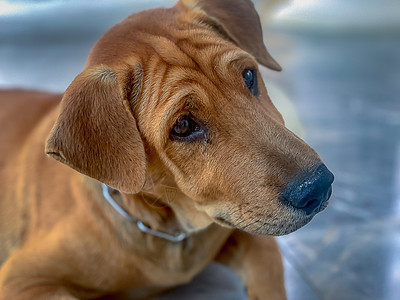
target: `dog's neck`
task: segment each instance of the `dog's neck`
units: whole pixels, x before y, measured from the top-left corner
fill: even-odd
[[[163,229],[174,227],[179,227],[176,223],[176,218],[172,218],[172,211],[168,206],[161,203],[156,199],[144,193],[139,194],[139,198],[148,206],[152,206],[152,209],[158,212],[154,215],[147,221],[153,223],[153,226],[146,225],[141,219],[132,215],[115,200],[112,194],[117,194],[117,191],[104,184],[101,184],[104,199],[125,219],[133,223],[135,223],[140,231],[147,234],[152,235],[170,242],[180,242],[189,236],[188,234],[180,229],[176,229],[175,233],[171,233],[154,229],[155,228],[160,227]],[[128,201],[129,195],[123,195],[123,198]],[[144,207],[141,208],[142,213],[149,209],[143,210]],[[159,218],[154,218],[154,216],[158,216]]]
[[[114,190],[110,190],[110,195],[117,204],[125,210],[127,214],[140,221],[145,225],[153,230],[175,235],[183,232],[188,236],[201,232],[212,224],[213,220],[205,213],[198,210],[195,205],[194,201],[182,192],[176,185],[173,179],[164,173],[159,175],[149,172],[145,185],[139,193],[135,194],[127,194]],[[118,233],[126,243],[147,234],[142,232],[138,227],[136,222],[132,222],[122,215],[114,208],[110,204],[105,198],[101,184],[98,181],[83,175],[86,185],[100,204],[106,216],[112,223],[114,228],[119,228]]]

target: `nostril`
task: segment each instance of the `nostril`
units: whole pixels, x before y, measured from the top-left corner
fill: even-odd
[[[320,207],[322,203],[323,202],[319,200],[321,199],[312,199],[305,203],[304,207],[296,207],[302,210],[308,215],[318,210]]]
[[[316,204],[317,206],[319,201],[317,199],[313,199],[309,201],[308,201],[304,207],[305,208],[311,208],[316,206]]]
[[[306,212],[306,214],[310,214],[320,209],[323,203],[327,201],[331,195],[332,189],[331,185],[334,179],[333,174],[328,170],[324,164],[320,164],[313,172],[304,173],[297,177],[290,183],[288,185],[283,195],[282,200],[287,204],[298,209],[300,209]]]

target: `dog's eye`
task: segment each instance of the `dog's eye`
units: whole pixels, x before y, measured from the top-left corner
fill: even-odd
[[[199,136],[199,134],[203,135],[203,131],[199,125],[188,115],[179,118],[174,125],[170,133],[172,138],[185,139],[193,138],[197,136]]]
[[[242,76],[245,83],[247,87],[254,96],[257,96],[258,94],[257,72],[255,69],[246,69],[242,72]]]

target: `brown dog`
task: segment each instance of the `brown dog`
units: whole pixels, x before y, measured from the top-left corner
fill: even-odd
[[[132,15],[109,30],[92,49],[83,72],[73,81],[61,99],[59,95],[28,91],[4,91],[0,93],[1,106],[0,115],[0,186],[2,191],[0,205],[0,299],[80,299],[106,297],[144,297],[189,281],[214,259],[231,266],[243,278],[250,299],[285,299],[280,253],[272,235],[286,234],[301,227],[326,206],[333,178],[314,151],[285,127],[281,116],[271,103],[259,73],[257,62],[277,71],[280,67],[268,54],[263,44],[259,19],[250,0],[199,0],[181,1],[172,8],[151,10]],[[63,164],[47,157],[42,146],[47,136],[46,153]]]

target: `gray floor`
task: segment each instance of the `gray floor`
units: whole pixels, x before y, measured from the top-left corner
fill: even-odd
[[[269,80],[286,91],[295,102],[307,133],[306,141],[316,149],[336,177],[333,194],[329,207],[305,227],[279,240],[285,260],[286,282],[289,298],[294,300],[333,299],[368,299],[391,300],[400,299],[400,36],[399,31],[367,33],[332,34],[269,30],[266,36],[271,51],[284,67],[284,72],[277,74],[265,70],[267,88]],[[62,91],[82,68],[89,49],[104,30],[134,10],[142,9],[142,5],[124,1],[114,1],[112,6],[105,1],[102,6],[86,4],[79,7],[70,5],[54,6],[32,10],[28,14],[12,15],[0,15],[0,87],[29,87]],[[234,299],[222,291],[231,289],[232,284],[240,291],[240,284],[233,278],[228,285],[222,284],[219,288],[222,294],[208,299]],[[221,266],[213,266],[202,278],[209,278],[207,274],[218,274],[225,279],[231,277]],[[195,284],[199,291],[209,288],[212,283]],[[157,4],[162,1],[148,1],[146,6]],[[189,299],[176,296],[172,299]],[[186,286],[181,293],[188,293]]]
[[[333,195],[328,209],[303,229],[280,239],[281,247],[288,262],[304,281],[300,286],[293,288],[292,294],[297,295],[297,288],[301,296],[294,296],[295,299],[400,299],[400,35],[377,36],[373,35],[330,36],[293,34],[287,36],[295,47],[291,50],[296,53],[294,62],[283,74],[283,81],[291,87],[292,94],[307,132],[307,142],[315,148],[336,176]]]

